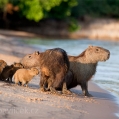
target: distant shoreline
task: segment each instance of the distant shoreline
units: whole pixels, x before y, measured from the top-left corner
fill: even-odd
[[[111,19],[106,19],[102,18],[97,19],[87,18],[85,22],[83,21],[84,22],[79,21],[79,23],[80,29],[74,32],[70,32],[67,30],[67,26],[64,22],[50,21],[43,22],[43,25],[42,23],[38,26],[27,26],[23,27],[18,26],[17,30],[10,30],[0,29],[0,34],[3,35],[13,36],[22,37],[26,37],[30,38],[34,37],[43,38],[50,38],[67,39],[83,39],[100,40],[106,40],[115,41],[119,41],[119,20]]]

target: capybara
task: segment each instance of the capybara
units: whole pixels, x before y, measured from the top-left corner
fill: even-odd
[[[22,58],[21,62],[23,66],[27,68],[32,67],[39,67],[40,71],[40,90],[44,91],[45,89],[45,84],[48,83],[48,87],[47,90],[49,90],[54,93],[57,93],[56,89],[62,88],[60,89],[62,89],[62,93],[68,93],[71,91],[68,91],[66,86],[65,79],[64,79],[69,69],[69,62],[68,57],[66,51],[60,48],[56,48],[52,49],[49,49],[44,52],[41,52],[41,53],[37,51],[31,54],[27,55],[23,58]]]
[[[31,81],[31,79],[35,76],[39,74],[39,70],[36,68],[33,67],[29,69],[18,69],[15,73],[13,77],[15,82],[15,84],[22,83],[22,86],[24,86],[24,85],[28,86],[29,81]]]
[[[68,89],[72,88],[78,85],[80,85],[82,89],[82,92],[84,96],[91,96],[88,91],[88,82],[92,77],[95,74],[97,65],[99,61],[105,61],[109,59],[110,55],[110,54],[109,50],[105,49],[101,47],[95,46],[89,46],[88,48],[79,55],[77,56],[69,56],[70,66],[70,68],[65,78],[65,79],[67,86]]]
[[[1,74],[3,70],[7,65],[7,64],[4,60],[0,60],[0,74]]]
[[[20,63],[15,63],[9,66],[8,64],[3,70],[3,71],[0,76],[1,80],[5,81],[6,79],[10,82],[12,82],[12,78],[14,74],[18,69],[23,68],[23,65]]]

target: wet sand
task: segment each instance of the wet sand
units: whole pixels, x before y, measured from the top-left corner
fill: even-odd
[[[78,95],[76,96],[57,95],[44,92],[44,93],[39,91],[39,76],[37,76],[33,78],[33,79],[29,84],[29,88],[17,86],[13,84],[9,84],[1,81],[0,84],[0,118],[3,119],[22,119],[20,118],[27,119],[117,119],[119,118],[114,115],[119,112],[119,108],[116,103],[116,98],[113,96],[108,92],[102,89],[90,80],[89,85],[89,92],[94,96],[90,98],[87,98],[80,95],[81,94],[81,90],[80,86],[78,86],[70,90],[74,93]],[[1,59],[5,60],[8,64],[12,64],[14,62],[19,62],[22,57],[26,54],[31,53],[38,50],[30,46],[26,45],[21,42],[21,39],[17,39],[14,37],[0,36],[0,45],[1,43],[0,52],[0,59]]]

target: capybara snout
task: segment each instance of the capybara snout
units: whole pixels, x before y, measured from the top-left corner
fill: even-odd
[[[39,74],[39,70],[36,68],[32,68],[30,69],[32,72],[32,74],[37,75]]]

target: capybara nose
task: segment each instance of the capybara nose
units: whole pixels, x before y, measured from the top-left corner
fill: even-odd
[[[107,53],[109,59],[110,55],[110,51],[108,49],[108,55]]]
[[[108,53],[108,58],[110,58],[110,53]]]

